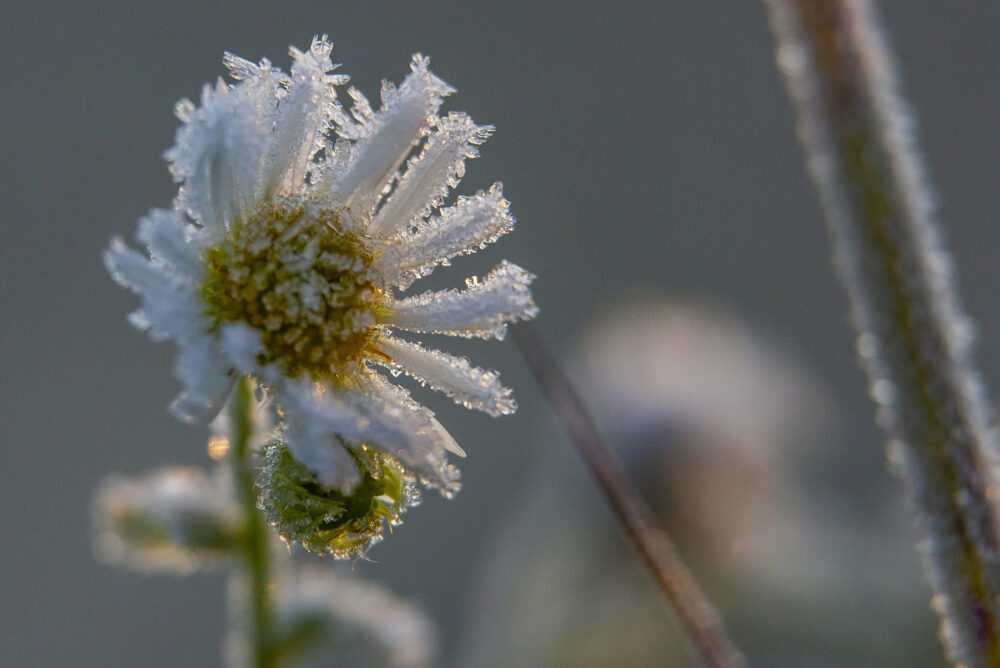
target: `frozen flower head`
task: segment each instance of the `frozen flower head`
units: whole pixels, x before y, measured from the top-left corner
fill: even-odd
[[[536,314],[529,289],[533,275],[505,261],[485,277],[468,279],[465,289],[398,297],[396,293],[457,255],[473,252],[511,229],[514,221],[499,184],[445,206],[444,201],[493,127],[476,125],[465,113],[438,114],[443,98],[454,91],[428,70],[428,59],[416,54],[401,86],[383,83],[381,108],[376,111],[356,89],[347,90],[353,104],[349,114],[338,103],[337,90],[349,78],[333,73],[330,42],[323,35],[305,52],[291,48],[292,66],[287,75],[265,59],[256,64],[226,53],[224,61],[234,82],[204,86],[199,106],[183,99],[175,110],[183,123],[166,157],[180,189],[173,210],[155,210],[139,224],[138,239],[148,248],[149,258],[115,239],[104,257],[113,278],[141,295],[143,304],[130,320],[156,339],[172,338],[180,348],[175,372],[185,388],[171,409],[181,419],[198,423],[213,417],[238,377],[248,375],[260,382],[283,418],[282,435],[291,453],[329,488],[350,491],[386,456],[446,495],[458,489],[457,471],[446,462],[446,451],[463,452],[428,410],[373,369],[381,366],[394,376],[404,372],[470,408],[496,416],[512,412],[516,404],[495,373],[395,336],[393,330],[500,339],[507,324]]]

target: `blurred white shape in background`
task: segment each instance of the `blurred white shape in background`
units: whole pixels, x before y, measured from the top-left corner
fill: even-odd
[[[722,610],[729,628],[755,666],[927,665],[919,660],[925,647],[937,658],[914,563],[894,566],[895,554],[910,554],[905,522],[883,526],[884,507],[872,508],[868,527],[839,517],[827,505],[831,492],[821,492],[802,472],[825,467],[829,459],[852,454],[832,450],[835,412],[826,389],[784,350],[764,340],[728,314],[696,305],[647,301],[616,309],[587,329],[568,367],[600,428],[619,453],[633,481],[675,539],[688,564]],[[456,662],[460,666],[685,666],[691,661],[662,601],[564,437],[555,435],[554,427],[538,435],[540,458],[523,493],[512,493],[511,521],[490,547],[483,566],[466,646]],[[910,644],[899,643],[899,635],[918,629]]]

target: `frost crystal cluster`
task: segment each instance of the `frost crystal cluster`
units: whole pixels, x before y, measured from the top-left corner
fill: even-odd
[[[475,124],[465,113],[438,114],[442,99],[455,91],[428,70],[428,59],[416,54],[402,85],[383,83],[379,110],[354,88],[346,90],[353,103],[349,112],[338,102],[337,91],[349,78],[332,72],[331,43],[323,35],[304,52],[291,48],[291,71],[286,74],[265,59],[256,64],[227,53],[224,62],[234,82],[204,86],[199,105],[184,99],[175,107],[182,124],[166,157],[180,189],[172,210],[154,210],[140,222],[137,238],[148,250],[148,257],[115,238],[105,254],[106,265],[116,281],[141,295],[141,305],[130,321],[156,339],[173,339],[180,349],[175,371],[184,388],[171,410],[187,422],[207,422],[217,413],[239,377],[254,378],[280,417],[277,434],[292,458],[304,467],[322,498],[343,500],[389,471],[400,480],[415,478],[449,496],[459,488],[458,471],[447,462],[446,453],[464,454],[433,414],[375,369],[405,373],[463,405],[495,416],[514,412],[516,404],[494,372],[472,366],[467,361],[398,337],[394,330],[501,339],[508,323],[533,317],[537,312],[529,288],[533,275],[505,261],[484,277],[468,279],[465,289],[400,296],[416,280],[456,256],[471,253],[511,230],[514,221],[499,184],[446,204],[445,199],[494,128]],[[389,504],[386,516],[397,517],[399,496]],[[286,489],[274,498],[294,508]],[[279,479],[288,466],[268,474]]]

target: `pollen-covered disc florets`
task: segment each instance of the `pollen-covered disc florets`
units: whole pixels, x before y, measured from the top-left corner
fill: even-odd
[[[500,184],[450,201],[449,196],[493,129],[458,111],[439,115],[441,104],[454,90],[430,71],[428,58],[415,54],[408,74],[399,86],[383,82],[381,106],[371,104],[358,90],[350,87],[351,111],[342,108],[336,92],[349,78],[335,73],[326,36],[316,38],[307,52],[291,48],[292,66],[286,74],[265,59],[256,63],[228,54],[223,59],[233,81],[204,86],[199,105],[185,99],[175,107],[182,124],[166,156],[180,189],[172,210],[156,210],[140,222],[138,237],[149,253],[138,253],[116,238],[104,256],[112,277],[141,295],[142,303],[130,320],[157,339],[172,338],[180,348],[175,372],[184,388],[171,410],[187,422],[207,422],[219,411],[235,381],[245,374],[256,379],[281,419],[275,427],[293,460],[316,477],[316,484],[347,499],[367,492],[376,468],[358,467],[360,453],[370,453],[382,469],[403,472],[450,496],[459,489],[459,474],[446,455],[464,453],[432,413],[390,380],[401,372],[466,406],[494,416],[512,413],[517,406],[496,372],[475,367],[466,360],[396,336],[394,332],[502,339],[508,325],[538,313],[529,288],[535,276],[508,261],[461,289],[402,296],[395,294],[457,256],[474,252],[509,232],[515,224]]]
[[[372,337],[376,323],[374,311],[380,292],[371,275],[372,252],[359,236],[344,231],[337,210],[317,208],[292,200],[271,204],[250,217],[232,222],[224,238],[204,251],[206,274],[201,294],[208,314],[217,323],[244,323],[259,332],[262,348],[257,361],[262,367],[276,362],[289,377],[296,377],[304,373],[316,379],[335,378],[349,372],[349,366],[359,364]]]

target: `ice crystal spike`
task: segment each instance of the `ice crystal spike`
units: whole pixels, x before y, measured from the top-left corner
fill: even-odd
[[[337,90],[348,78],[336,73],[329,39],[317,36],[308,50],[290,49],[292,64],[287,74],[264,58],[257,63],[228,53],[222,59],[231,79],[204,86],[198,105],[184,99],[175,109],[182,123],[165,157],[180,188],[172,210],[155,210],[140,222],[137,238],[149,253],[138,253],[116,238],[103,256],[113,279],[140,295],[141,306],[129,319],[155,339],[171,339],[180,347],[174,371],[183,388],[170,410],[186,422],[207,422],[217,414],[236,380],[245,375],[256,380],[282,419],[276,426],[292,455],[326,487],[347,495],[365,479],[354,464],[359,452],[376,451],[394,459],[423,482],[449,496],[459,489],[459,475],[446,456],[464,452],[431,413],[373,369],[404,370],[467,406],[495,415],[510,413],[516,404],[493,372],[421,347],[408,348],[392,336],[393,327],[461,336],[502,337],[507,323],[533,317],[537,311],[530,294],[531,274],[507,262],[470,288],[398,299],[395,293],[456,255],[473,252],[511,229],[514,222],[499,185],[444,207],[445,201],[493,127],[477,125],[463,112],[438,116],[444,98],[455,91],[430,71],[428,59],[416,54],[400,87],[383,83],[381,107],[376,111],[357,90],[347,89],[353,105],[349,114],[338,103]]]

